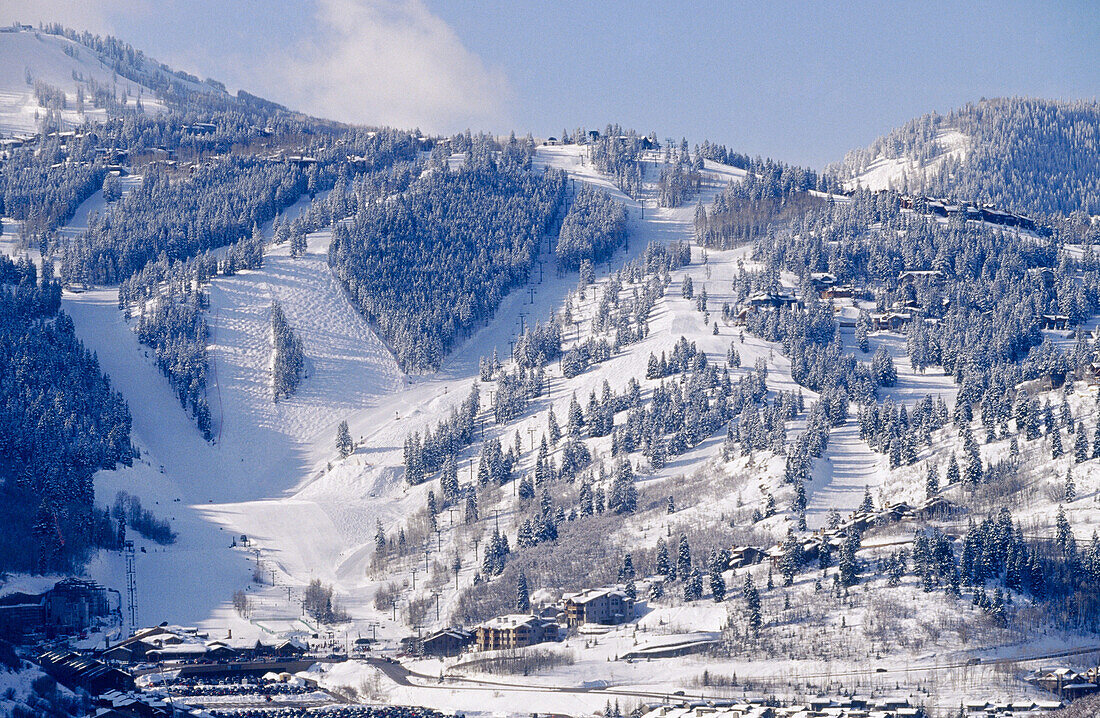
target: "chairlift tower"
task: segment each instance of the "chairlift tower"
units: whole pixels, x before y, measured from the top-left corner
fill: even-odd
[[[137,626],[136,580],[135,557],[135,551],[132,539],[124,542],[124,552],[126,563],[128,606],[131,628],[136,630]]]

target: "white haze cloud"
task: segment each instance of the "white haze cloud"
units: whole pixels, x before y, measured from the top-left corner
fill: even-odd
[[[449,132],[501,122],[503,102],[510,92],[503,72],[486,67],[480,58],[465,48],[456,34],[445,22],[431,13],[421,0],[318,0],[317,29],[295,49],[297,57],[288,58],[281,72],[286,82],[285,104],[316,115],[351,122],[421,129],[433,132]]]

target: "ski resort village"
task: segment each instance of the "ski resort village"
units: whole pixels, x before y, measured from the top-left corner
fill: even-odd
[[[780,161],[667,128],[569,127],[551,136],[495,131],[431,132],[332,120],[169,67],[121,39],[45,22],[0,28],[0,715],[120,718],[405,718],[543,715],[612,718],[933,718],[1100,716],[1100,104],[1093,100],[985,99],[921,116],[819,169]]]

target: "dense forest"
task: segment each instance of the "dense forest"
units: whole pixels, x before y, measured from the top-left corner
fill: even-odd
[[[72,321],[60,309],[61,286],[45,278],[39,282],[35,268],[27,262],[16,264],[0,256],[0,482],[0,571],[67,571],[79,566],[93,547],[115,545],[116,530],[106,513],[94,507],[92,477],[97,470],[131,463],[130,414],[121,396],[112,390],[94,355],[87,351],[74,334]]]
[[[473,143],[462,168],[451,171],[446,164],[434,167],[404,192],[388,201],[361,207],[350,223],[336,226],[329,251],[329,263],[356,305],[390,345],[400,365],[407,370],[436,369],[457,340],[479,322],[491,316],[506,293],[526,280],[539,252],[540,243],[557,214],[564,192],[564,175],[554,171],[541,172],[529,170],[529,153],[513,141],[511,154],[506,146],[498,161],[490,153],[490,140],[483,138]]]
[[[627,212],[623,205],[611,199],[606,193],[584,186],[577,193],[562,224],[555,250],[559,266],[568,270],[577,270],[585,259],[594,264],[604,259],[626,241]]]
[[[62,276],[69,282],[117,283],[140,271],[146,264],[162,255],[170,260],[183,259],[204,251],[231,244],[249,235],[253,227],[270,220],[305,194],[313,195],[333,187],[339,174],[350,178],[356,171],[344,156],[328,152],[309,165],[252,154],[239,154],[199,163],[187,177],[150,165],[140,187],[127,195],[109,215],[91,224],[87,232],[62,248]],[[396,159],[412,156],[415,146],[407,135],[389,133],[384,141],[350,132],[343,138],[347,150],[367,153],[357,161],[355,168],[385,167]]]

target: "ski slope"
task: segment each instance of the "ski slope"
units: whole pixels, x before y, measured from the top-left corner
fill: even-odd
[[[45,108],[40,107],[35,95],[35,82],[40,81],[63,91],[66,97],[66,107],[60,111],[64,130],[89,122],[106,120],[106,109],[92,107],[90,84],[94,82],[103,87],[113,88],[120,101],[124,93],[129,96],[128,104],[134,106],[139,98],[146,114],[163,111],[164,105],[149,88],[115,74],[112,68],[93,50],[62,37],[34,31],[0,32],[0,135],[29,135],[37,132],[39,119],[45,116]],[[213,92],[215,88],[173,77],[192,91]],[[85,104],[82,112],[78,107],[78,86],[84,88]],[[158,66],[147,58],[146,67],[150,69]]]
[[[138,495],[159,515],[167,514],[182,539],[176,544],[139,557],[139,602],[153,616],[169,616],[187,623],[201,622],[226,603],[233,591],[248,585],[252,559],[244,552],[229,550],[231,537],[254,530],[260,538],[300,526],[302,534],[286,538],[305,547],[306,536],[316,536],[319,543],[330,543],[333,531],[323,511],[288,501],[289,516],[277,500],[285,496],[327,455],[341,414],[361,409],[374,396],[391,390],[403,380],[390,354],[348,302],[329,271],[325,259],[330,232],[312,234],[305,258],[290,259],[287,247],[276,247],[267,255],[264,269],[216,279],[210,288],[211,364],[212,379],[209,391],[218,438],[212,444],[204,441],[117,307],[117,291],[111,288],[64,294],[64,305],[85,344],[97,353],[102,366],[132,408],[134,441],[143,457],[134,468],[99,473],[96,487],[101,502],[109,502],[119,489]],[[270,303],[277,297],[306,347],[308,377],[294,396],[274,404],[270,384]],[[89,570],[110,585],[122,586],[120,556],[104,553]],[[199,552],[205,571],[186,570]],[[228,518],[242,513],[258,520],[230,522]],[[305,206],[304,202],[287,212],[288,219]],[[313,554],[309,564],[321,564]],[[78,218],[89,215],[83,206]]]
[[[924,163],[905,156],[893,158],[879,156],[858,174],[844,182],[845,189],[852,190],[860,187],[873,191],[891,190],[904,191],[910,181],[919,180],[935,172],[948,158],[964,160],[970,148],[971,139],[960,131],[952,129],[939,131],[936,141],[941,151],[937,156]]]
[[[152,615],[219,629],[255,630],[227,609],[232,590],[246,587],[260,597],[270,616],[294,615],[293,598],[314,577],[333,584],[342,603],[361,620],[382,620],[369,602],[379,583],[395,577],[371,575],[375,522],[393,532],[424,505],[428,485],[408,487],[403,478],[403,441],[411,431],[424,431],[464,399],[478,375],[478,360],[495,350],[505,358],[521,326],[560,311],[578,281],[575,273],[559,274],[544,246],[542,277],[508,295],[492,320],[461,343],[435,374],[403,376],[383,343],[348,302],[324,261],[331,231],[311,233],[305,258],[290,259],[287,246],[269,248],[263,269],[216,279],[211,286],[210,402],[217,436],[211,445],[203,441],[117,309],[114,290],[99,289],[64,297],[78,330],[130,403],[143,462],[134,468],[102,473],[96,482],[102,502],[121,489],[138,495],[157,512],[168,506],[182,541],[139,558],[139,601]],[[720,363],[735,336],[727,326],[714,336],[712,324],[675,290],[686,273],[698,290],[706,285],[714,315],[731,296],[731,281],[748,255],[744,247],[722,252],[693,249],[693,262],[674,273],[673,285],[651,315],[649,337],[568,382],[551,366],[549,399],[539,399],[523,417],[503,427],[488,426],[485,436],[500,435],[507,446],[517,430],[525,445],[517,475],[531,467],[533,443],[545,429],[545,412],[551,403],[562,417],[574,392],[582,401],[606,380],[619,392],[630,377],[644,378],[648,354],[668,351],[682,335]],[[646,163],[647,188],[636,201],[623,195],[587,161],[583,147],[540,147],[535,164],[565,169],[572,177],[612,194],[629,208],[629,247],[598,268],[600,285],[612,271],[639,255],[649,241],[692,240],[695,202],[673,209],[656,207],[654,182],[660,170],[656,154]],[[872,456],[853,425],[838,430],[825,461],[818,461],[810,493],[812,522],[821,521],[829,509],[850,510],[861,500],[865,486],[880,483],[880,457]],[[308,374],[293,397],[274,404],[270,384],[269,309],[277,298],[304,342]],[[733,371],[735,381],[761,359],[768,365],[770,390],[798,391],[779,348],[752,336],[738,337],[743,367]],[[723,440],[719,436],[672,460],[663,470],[639,476],[641,484],[673,482],[705,465],[714,466]],[[721,513],[735,511],[734,500],[763,505],[763,491],[750,488],[697,509],[699,521],[720,520]],[[704,202],[742,171],[708,162]],[[347,460],[337,460],[334,448],[335,426],[347,419],[358,448]],[[443,552],[470,552],[447,514],[438,541]],[[102,555],[91,573],[119,586],[120,557]],[[98,194],[82,205],[69,231],[78,231],[93,211],[109,211]],[[781,462],[754,470],[740,462],[724,471],[765,477],[781,470]],[[581,324],[592,317],[598,285],[573,309]],[[904,363],[899,361],[899,398],[923,396],[925,386],[908,387]],[[192,574],[179,569],[201,549],[207,571]],[[267,587],[250,584],[245,572],[259,564]],[[464,481],[478,447],[474,445],[460,461]],[[229,549],[233,537],[248,536],[252,549]],[[644,542],[656,540],[654,527],[635,527]],[[468,556],[460,584],[472,578],[474,561]],[[512,510],[506,501],[499,518],[509,523]],[[286,213],[289,219],[306,206],[301,202]],[[596,440],[592,448],[603,454],[609,448]],[[157,590],[168,584],[179,588],[170,594]],[[645,393],[657,382],[643,381]],[[454,601],[453,591],[440,600]]]

